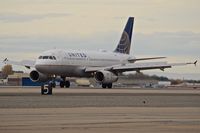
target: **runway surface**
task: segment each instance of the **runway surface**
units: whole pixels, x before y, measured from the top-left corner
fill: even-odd
[[[198,89],[187,88],[151,89],[98,89],[94,88],[90,89],[86,88],[58,89],[53,89],[53,96],[46,96],[40,95],[40,88],[0,88],[0,132],[6,133],[45,132],[68,132],[72,133],[77,132],[87,132],[92,133],[113,132],[117,133],[126,132],[139,132],[143,133],[156,132],[186,132],[184,133],[193,132],[200,132],[200,90]]]
[[[40,88],[8,88],[4,89],[0,88],[0,108],[61,108],[84,107],[200,107],[200,90],[192,90],[194,89],[187,90],[183,90],[171,89],[167,90],[163,89],[162,90],[142,89],[79,89],[75,88],[71,89],[63,89],[57,88],[53,90],[53,95],[40,95]]]

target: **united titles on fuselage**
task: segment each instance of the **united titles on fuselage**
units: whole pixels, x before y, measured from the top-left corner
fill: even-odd
[[[88,56],[84,53],[67,53],[69,57],[74,58],[86,58]]]

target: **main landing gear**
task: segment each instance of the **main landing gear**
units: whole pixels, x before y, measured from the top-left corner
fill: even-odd
[[[60,88],[65,88],[63,87],[69,88],[70,86],[70,82],[68,81],[61,81],[60,84]]]
[[[60,87],[63,88],[65,87],[68,88],[70,87],[70,81],[66,81],[66,77],[61,77],[62,79],[62,81],[60,81]]]
[[[112,88],[112,83],[102,83],[102,88]]]

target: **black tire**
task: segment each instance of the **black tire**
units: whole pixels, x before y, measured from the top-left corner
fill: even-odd
[[[110,83],[108,84],[107,85],[108,88],[112,88],[112,83]]]
[[[50,87],[49,85],[48,90],[48,95],[52,95],[52,90],[53,90],[51,85]]]
[[[65,87],[68,88],[70,87],[70,81],[65,81]]]
[[[48,88],[47,93],[48,95],[52,95],[53,86],[52,85],[54,84],[50,83],[49,82],[48,86],[47,90]]]
[[[108,86],[106,84],[102,84],[102,88],[106,88]]]
[[[52,84],[53,89],[54,88],[56,87],[56,83],[54,81]]]
[[[60,81],[60,88],[64,88],[65,84],[64,81]]]

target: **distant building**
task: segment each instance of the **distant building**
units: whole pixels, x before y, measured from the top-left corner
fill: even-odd
[[[143,87],[153,87],[153,86],[158,84],[158,80],[150,79],[130,79],[121,77],[120,76],[118,80],[115,84],[115,86],[121,87],[119,86],[123,87],[127,86],[128,87],[132,87],[136,86]]]
[[[22,81],[21,85],[24,86],[40,86],[44,83],[38,82],[34,82],[28,77],[22,77],[21,81],[22,79],[21,83]]]
[[[7,80],[7,85],[14,86],[40,86],[43,84],[39,82],[34,82],[29,78],[29,74],[28,73],[24,73],[20,71],[19,71],[17,72],[16,72],[12,75],[8,75]]]
[[[7,77],[4,73],[3,74],[1,70],[0,73],[0,79],[6,79]]]
[[[157,87],[167,87],[171,86],[171,81],[159,81]]]
[[[7,79],[8,81],[8,83],[6,84],[13,86],[21,86],[22,84],[22,83],[21,79],[23,74],[21,73],[15,73],[12,75],[8,75]]]
[[[7,79],[0,79],[0,85],[7,85]]]

